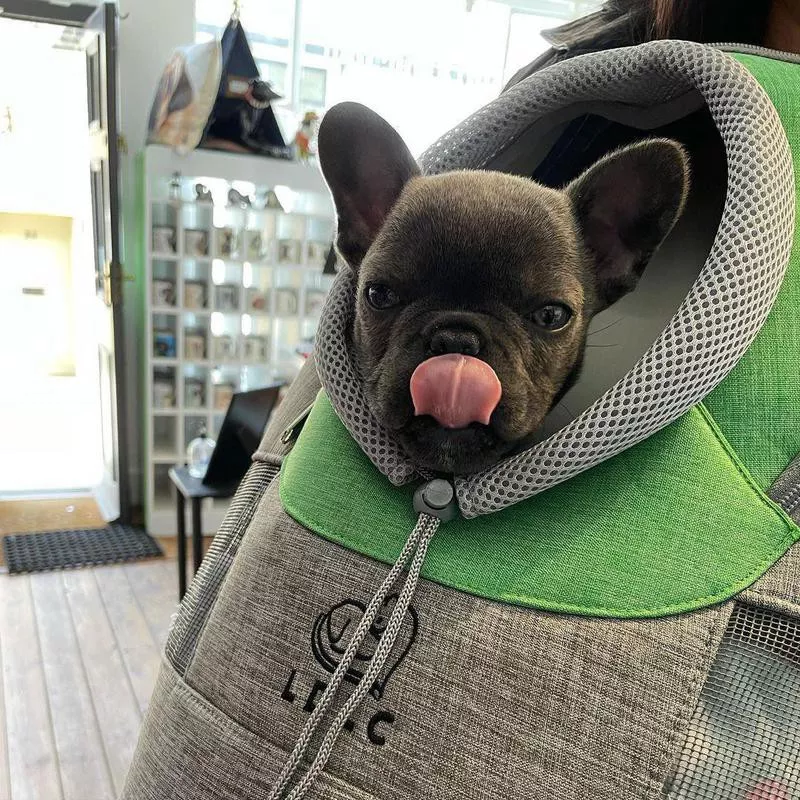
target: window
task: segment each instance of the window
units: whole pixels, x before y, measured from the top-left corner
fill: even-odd
[[[540,32],[597,9],[602,0],[378,0],[305,0],[297,4],[302,16],[297,22],[302,38],[301,52],[293,53],[295,0],[265,0],[244,4],[241,19],[263,77],[287,99],[282,102],[298,122],[306,110],[321,110],[343,100],[356,100],[373,108],[397,128],[416,155],[436,138],[498,95],[507,79],[548,47]],[[220,34],[227,20],[221,20],[219,0],[197,0],[197,40]],[[292,96],[294,77],[299,72],[297,97]]]
[[[251,46],[257,41],[270,46],[281,48],[287,52],[293,37],[295,0],[261,0],[261,2],[243,2],[241,12],[241,22],[248,35]],[[205,33],[220,36],[228,22],[233,3],[216,0],[196,0],[195,6],[196,24],[196,35]],[[288,57],[279,60],[288,61]],[[255,58],[260,56],[254,52]]]
[[[319,68],[303,66],[301,70],[299,93],[299,104],[302,111],[309,110],[320,110],[324,108],[326,104],[326,95],[327,71]]]
[[[549,45],[542,36],[542,32],[550,28],[557,27],[560,21],[552,17],[513,11],[510,16],[503,83],[507,82],[519,69],[523,68],[548,49]]]
[[[288,75],[288,64],[284,62],[273,61],[269,60],[257,60],[257,65],[264,80],[268,81],[276,92],[286,97],[290,90],[287,79]]]

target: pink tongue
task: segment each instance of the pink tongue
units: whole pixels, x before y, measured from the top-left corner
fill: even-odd
[[[492,368],[485,362],[476,358],[459,354],[448,354],[431,358],[421,363],[414,372],[410,381],[410,389],[416,416],[430,415],[443,427],[454,429],[467,427],[472,421],[488,425],[492,413],[500,401],[502,389],[499,379]]]

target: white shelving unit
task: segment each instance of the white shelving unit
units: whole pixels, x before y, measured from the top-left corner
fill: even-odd
[[[146,269],[145,324],[146,525],[151,534],[176,534],[175,501],[167,470],[173,465],[185,463],[186,447],[204,425],[213,438],[219,431],[231,393],[294,378],[315,332],[321,306],[332,279],[321,271],[333,233],[333,209],[318,167],[285,161],[201,150],[180,157],[164,146],[149,146],[144,153],[144,248]],[[217,530],[229,502],[208,500],[203,519],[207,534]],[[232,206],[227,200],[230,188],[257,201],[250,207]],[[274,190],[284,210],[261,207],[265,190]],[[211,191],[213,202],[196,200],[195,185],[200,182]]]

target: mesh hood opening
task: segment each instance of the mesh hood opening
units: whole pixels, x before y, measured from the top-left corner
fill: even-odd
[[[559,135],[543,158],[539,159],[540,148],[516,142],[488,166],[493,169],[498,160],[506,171],[533,177],[537,182],[559,189],[610,151],[655,136],[680,141],[690,157],[692,179],[686,208],[669,237],[654,255],[635,290],[595,316],[590,324],[583,366],[579,379],[545,420],[535,441],[542,442],[576,418],[631,370],[672,319],[704,267],[722,216],[727,188],[727,162],[723,143],[712,117],[696,91],[663,108],[641,109],[596,106],[590,113],[581,113],[557,127]]]
[[[694,115],[707,122],[691,127],[704,133],[698,145],[725,152],[727,179],[724,195],[702,199],[707,216],[699,227],[695,217],[674,230],[660,258],[682,263],[681,278],[672,282],[673,304],[664,318],[651,317],[651,344],[619,361],[614,369],[599,369],[605,385],[585,386],[583,400],[551,415],[540,442],[480,473],[455,478],[460,511],[467,518],[496,511],[550,488],[634,445],[681,416],[723,380],[754,340],[779,290],[792,245],[795,201],[791,154],[777,113],[756,80],[740,64],[719,50],[688,42],[657,42],[589,55],[559,63],[523,81],[440,139],[421,158],[423,173],[434,174],[453,170],[489,168],[531,174],[543,182],[563,180],[555,164],[579,165],[575,153],[556,162],[544,158],[578,119],[606,120],[612,137],[638,136]],[[371,416],[350,357],[347,332],[353,320],[355,277],[347,267],[337,277],[321,319],[317,344],[317,362],[321,380],[339,417],[376,467],[398,486],[420,476],[394,439]],[[621,314],[619,304],[597,318],[592,329],[598,332]],[[679,258],[688,236],[695,260]],[[637,290],[628,300],[633,306],[647,295]],[[594,139],[583,148],[583,157],[591,158]],[[648,266],[652,281],[662,271]]]

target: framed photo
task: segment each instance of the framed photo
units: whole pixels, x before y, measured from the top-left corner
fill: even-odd
[[[184,233],[184,254],[188,257],[207,257],[209,254],[209,231],[202,229],[186,229]]]
[[[244,258],[249,261],[256,262],[261,262],[265,260],[267,256],[267,241],[266,237],[261,231],[253,230],[246,230],[244,233]]]
[[[306,294],[305,313],[308,316],[317,316],[321,313],[326,297],[326,293],[320,290],[309,289]]]
[[[234,284],[220,284],[215,287],[215,308],[220,311],[234,311],[238,310],[239,304],[239,287]]]
[[[163,374],[155,373],[153,380],[153,406],[156,408],[173,408],[175,404],[174,378],[168,374]]]
[[[213,385],[213,407],[217,410],[226,410],[231,402],[235,389],[234,385],[231,383],[221,383]]]
[[[207,284],[202,281],[185,281],[184,286],[184,307],[191,309],[204,309],[207,305]]]
[[[275,289],[275,313],[280,316],[289,316],[297,313],[298,307],[298,301],[297,294],[294,289],[288,288]]]
[[[226,335],[212,337],[212,357],[216,360],[227,361],[236,359],[236,341],[234,337]]]
[[[176,337],[174,331],[167,329],[156,329],[154,332],[153,342],[154,356],[162,358],[174,358],[176,355]]]
[[[308,241],[306,244],[306,261],[308,265],[322,267],[325,263],[331,245],[330,242],[316,241]]]
[[[206,339],[204,331],[200,329],[186,329],[184,336],[184,344],[185,358],[193,360],[204,360],[206,357]]]
[[[198,378],[186,378],[185,382],[184,403],[187,408],[199,408],[205,406],[205,381]]]
[[[233,259],[238,256],[240,247],[240,241],[239,232],[230,226],[216,229],[216,253],[218,257],[225,259]]]
[[[153,279],[152,284],[152,302],[154,306],[174,306],[176,302],[175,281],[168,279]]]
[[[268,293],[260,288],[254,287],[249,287],[246,293],[246,309],[251,312],[264,314],[268,311],[269,305]]]
[[[301,242],[293,239],[282,239],[278,241],[278,252],[277,259],[279,263],[285,263],[298,264],[301,260]]]
[[[158,225],[152,227],[152,248],[155,254],[176,254],[177,246],[176,230],[174,226],[162,225]]]
[[[267,336],[249,335],[243,338],[243,360],[259,362],[266,362],[268,359],[268,340]]]

